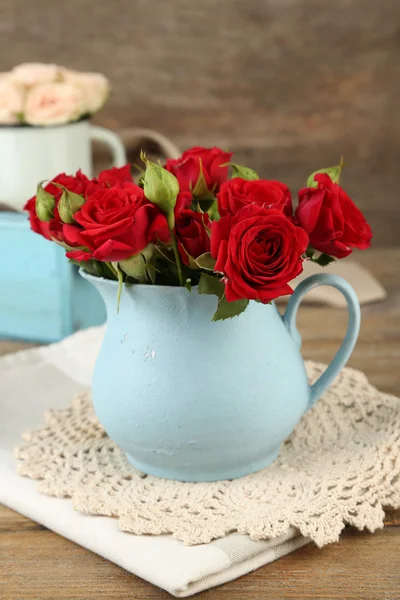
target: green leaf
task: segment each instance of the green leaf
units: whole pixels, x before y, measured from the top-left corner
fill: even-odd
[[[116,280],[117,278],[115,270],[109,264],[94,260],[84,261],[77,261],[73,259],[68,259],[72,264],[76,265],[81,268],[88,273],[97,277],[103,277],[103,278]]]
[[[158,272],[159,272],[157,268],[152,264],[146,264],[146,271],[147,279],[154,285],[156,281],[156,277]]]
[[[308,246],[306,251],[305,254],[307,258],[313,258],[315,251],[315,249],[310,246]]]
[[[257,172],[252,169],[242,165],[234,164],[236,163],[231,163],[232,171],[232,179],[235,178],[240,178],[251,181],[252,180],[258,180],[259,178]]]
[[[222,281],[218,277],[202,273],[199,281],[198,290],[198,294],[211,294],[215,295],[219,298],[223,297],[225,291],[225,287]]]
[[[166,263],[167,269],[162,273],[169,279],[169,283],[164,284],[166,285],[171,285],[175,286],[178,281],[180,285],[180,283],[178,271],[177,267],[175,263]]]
[[[237,316],[243,312],[247,307],[249,303],[249,300],[243,299],[232,302],[227,302],[225,295],[218,301],[217,309],[212,318],[212,321],[224,320],[230,318]]]
[[[199,268],[199,267],[196,262],[196,261],[192,256],[187,253],[186,249],[182,246],[188,258],[189,265],[188,263],[188,265],[190,269],[194,270],[198,270]]]
[[[38,184],[37,190],[35,207],[37,216],[41,221],[45,222],[49,222],[54,216],[54,210],[56,203],[54,196],[49,193],[42,188],[42,182]]]
[[[307,182],[307,187],[318,188],[318,183],[314,179],[315,175],[320,174],[328,174],[333,182],[339,184],[340,180],[341,173],[344,166],[343,157],[341,157],[340,164],[332,167],[324,168],[314,172],[308,177]]]
[[[207,252],[199,256],[198,258],[194,259],[194,261],[199,268],[207,270],[214,271],[216,260],[212,258],[211,253]]]
[[[188,263],[189,268],[194,270],[198,270],[199,268],[195,260],[187,251],[183,244],[181,244],[180,247],[182,249],[186,256],[188,260],[189,265]]]
[[[128,259],[122,260],[119,262],[119,266],[122,271],[127,275],[135,279],[144,283],[147,279],[146,274],[146,263],[144,258],[141,253],[140,253],[133,256]]]
[[[210,191],[207,184],[203,170],[202,161],[203,160],[199,159],[200,165],[200,173],[197,181],[192,191],[193,195],[197,197],[198,198],[206,197],[210,196]]]
[[[150,264],[154,257],[154,248],[153,244],[148,244],[141,252],[125,260],[119,261],[119,266],[124,273],[142,283],[146,283],[148,280],[148,267],[154,266]],[[151,276],[149,280],[152,280]]]
[[[212,221],[217,221],[220,219],[220,215],[218,209],[218,204],[216,200],[214,200],[214,201],[210,207],[207,211],[210,219]]]
[[[211,194],[207,194],[209,195],[205,195],[199,199],[196,195],[195,197],[197,201],[197,205],[194,210],[197,212],[204,213],[208,212],[211,209],[214,204],[216,200],[215,196]]]
[[[319,257],[315,258],[311,258],[312,262],[314,262],[320,266],[322,267],[326,267],[327,266],[333,262],[335,262],[335,258],[327,254],[323,253],[321,253]]]
[[[80,261],[80,262],[70,258],[69,262],[81,268],[88,273],[95,276],[99,276],[98,270],[95,265],[92,264],[92,261]]]
[[[160,244],[154,247],[156,248],[156,249],[163,258],[169,262],[175,264],[174,258],[173,249]]]
[[[214,276],[202,273],[200,279],[198,287],[198,294],[209,294],[216,295],[218,299],[217,309],[212,318],[212,321],[222,320],[236,316],[243,312],[249,304],[249,300],[245,299],[232,302],[228,302],[225,297],[225,286],[221,280]]]

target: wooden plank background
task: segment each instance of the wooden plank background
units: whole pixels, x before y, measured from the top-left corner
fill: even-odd
[[[116,0],[105,2],[94,0],[70,0],[62,3],[51,0],[0,0],[0,70],[7,70],[17,63],[29,60],[52,61],[77,69],[102,71],[112,80],[114,93],[106,107],[96,118],[97,122],[115,129],[137,126],[154,128],[169,136],[180,146],[217,144],[235,151],[238,162],[248,162],[264,176],[283,179],[294,189],[302,186],[307,174],[320,167],[335,164],[342,153],[348,166],[342,183],[364,211],[374,229],[376,245],[395,245],[400,233],[399,188],[400,121],[398,115],[400,104],[400,4],[399,0],[245,0]]]

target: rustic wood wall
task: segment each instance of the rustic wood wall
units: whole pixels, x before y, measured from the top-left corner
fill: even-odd
[[[151,127],[165,133],[181,146],[218,144],[236,151],[237,162],[247,161],[266,176],[283,179],[295,188],[301,186],[309,171],[335,163],[343,153],[348,167],[342,181],[371,221],[377,245],[395,245],[400,239],[399,160],[400,154],[400,0],[169,0],[68,0],[62,3],[51,0],[0,0],[0,71],[26,60],[53,61],[77,69],[102,71],[113,81],[114,93],[106,108],[95,118],[98,123],[117,129],[135,126]]]

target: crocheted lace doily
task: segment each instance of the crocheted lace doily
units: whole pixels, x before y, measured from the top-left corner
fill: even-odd
[[[121,530],[138,534],[170,534],[187,544],[207,543],[234,531],[249,535],[254,540],[278,537],[293,527],[320,546],[337,540],[345,524],[372,531],[383,526],[383,506],[400,508],[400,399],[381,393],[369,384],[363,373],[345,368],[334,384],[303,418],[289,439],[283,444],[278,458],[272,465],[257,473],[236,480],[207,483],[183,483],[143,475],[130,466],[123,453],[105,433],[94,414],[89,393],[79,394],[67,410],[48,410],[45,416],[46,425],[41,429],[24,433],[25,445],[17,450],[20,474],[39,480],[38,490],[51,496],[72,498],[75,509],[87,514],[118,517]],[[311,381],[315,380],[325,366],[308,361],[307,369]]]

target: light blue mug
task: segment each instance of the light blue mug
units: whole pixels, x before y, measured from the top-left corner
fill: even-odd
[[[267,305],[251,302],[246,311],[239,316],[225,321],[211,322],[216,300],[213,296],[198,294],[195,287],[190,294],[185,288],[147,285],[124,285],[118,314],[116,282],[90,276],[82,272],[83,276],[94,284],[100,292],[107,306],[108,324],[94,373],[92,390],[95,412],[109,436],[123,449],[132,465],[145,473],[165,478],[187,481],[209,481],[237,478],[256,471],[270,464],[277,456],[280,445],[292,431],[302,416],[315,402],[332,382],[347,361],[355,345],[360,325],[360,308],[355,292],[345,280],[332,274],[313,275],[299,285],[290,299],[284,317],[280,315],[274,304]],[[349,318],[347,333],[338,353],[317,382],[309,386],[300,348],[301,340],[295,325],[297,311],[302,298],[311,288],[328,284],[342,292],[348,304]]]

